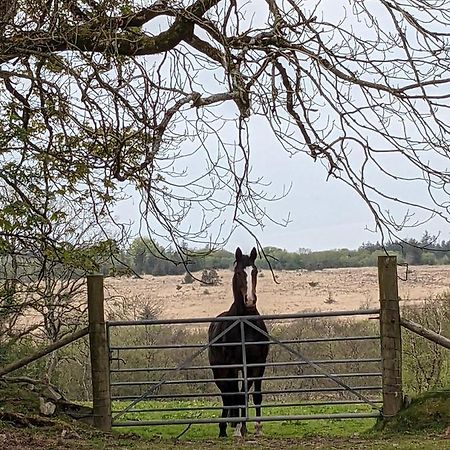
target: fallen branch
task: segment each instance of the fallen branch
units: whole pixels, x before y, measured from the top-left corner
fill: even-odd
[[[4,381],[8,383],[21,383],[30,384],[34,386],[48,386],[56,390],[58,390],[58,388],[54,385],[44,380],[38,380],[31,378],[27,376],[19,376],[15,377],[7,376],[1,376],[0,381]]]

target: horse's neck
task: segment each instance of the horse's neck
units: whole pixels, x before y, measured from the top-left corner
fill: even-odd
[[[233,278],[233,293],[234,301],[229,311],[230,311],[230,315],[235,315],[237,316],[244,315],[248,314],[247,308],[246,308],[244,299],[237,285],[236,284],[235,278]]]
[[[244,298],[241,293],[241,292],[237,286],[236,287],[236,282],[233,277],[233,296],[234,300],[232,305],[231,306],[230,311],[232,315],[241,316],[245,314],[246,314],[246,310],[245,305]]]
[[[246,314],[246,309],[244,303],[240,301],[237,301],[236,298],[235,298],[233,303],[230,308],[229,313],[230,316],[241,316]]]

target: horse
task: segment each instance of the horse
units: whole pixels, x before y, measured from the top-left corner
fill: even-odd
[[[239,322],[209,347],[208,355],[215,382],[220,391],[223,405],[222,412],[222,418],[245,417],[245,386],[243,381],[241,391],[237,379],[240,369],[244,374],[244,360],[248,364],[256,365],[256,367],[247,367],[247,393],[254,383],[253,400],[257,417],[261,417],[261,407],[262,397],[261,386],[269,348],[268,337],[249,325],[244,323],[245,348],[245,360],[241,345],[222,345],[220,344],[241,343],[241,331]],[[256,290],[258,270],[255,264],[257,253],[254,247],[249,255],[244,255],[238,246],[235,253],[235,261],[232,285],[234,300],[229,310],[220,314],[216,317],[239,316],[260,316],[256,306],[257,299]],[[214,321],[210,324],[208,335],[210,343],[228,328],[233,323],[229,321]],[[234,436],[244,436],[246,432],[245,422],[241,423],[233,421],[231,426],[235,428]],[[267,333],[267,329],[263,320],[258,318],[248,320],[258,328]],[[219,437],[226,437],[227,421],[222,421],[219,425]],[[255,433],[258,437],[262,432],[262,423],[258,421],[255,425]],[[265,342],[262,344],[248,344],[252,342]],[[222,367],[227,365],[235,367]]]

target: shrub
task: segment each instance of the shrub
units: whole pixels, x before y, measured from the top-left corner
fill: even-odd
[[[192,284],[194,281],[194,279],[190,272],[186,272],[183,279],[182,284]]]
[[[220,278],[216,270],[214,269],[204,269],[202,273],[201,281],[204,285],[205,284],[216,286],[216,285],[220,284]]]
[[[450,372],[450,358],[448,350],[420,336],[406,330],[402,332],[403,350],[403,363],[405,387],[411,392],[416,394],[432,389],[448,387],[448,379]],[[450,293],[444,293],[433,298],[429,298],[418,305],[403,307],[403,316],[439,334],[450,337]]]

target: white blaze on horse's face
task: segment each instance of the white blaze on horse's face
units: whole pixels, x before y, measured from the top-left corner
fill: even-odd
[[[256,283],[257,271],[256,267],[252,266],[245,267],[247,286],[247,292],[245,296],[245,303],[246,307],[255,307],[257,298],[256,295]]]

